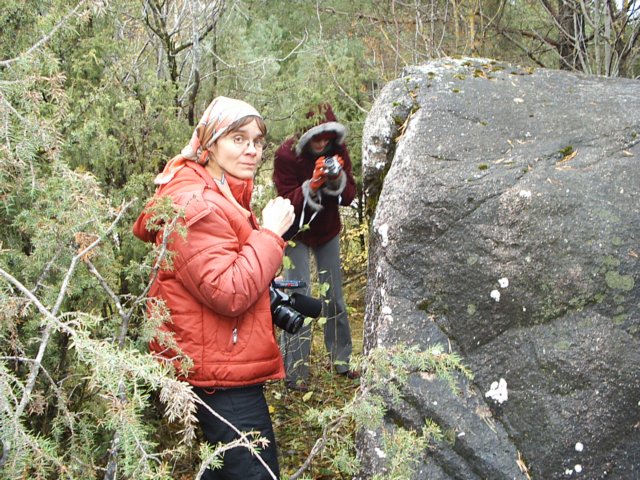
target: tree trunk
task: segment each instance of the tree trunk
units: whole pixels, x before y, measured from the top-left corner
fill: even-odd
[[[586,59],[585,28],[585,19],[578,2],[574,0],[558,0],[557,21],[560,27],[558,43],[558,50],[560,57],[560,61],[559,68],[563,70],[579,70],[583,71],[588,70]]]

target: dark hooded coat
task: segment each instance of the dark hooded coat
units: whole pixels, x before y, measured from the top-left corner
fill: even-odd
[[[287,139],[275,153],[273,178],[278,194],[290,200],[295,209],[296,219],[290,230],[284,236],[285,240],[293,238],[311,247],[316,247],[324,244],[340,233],[341,227],[339,205],[348,206],[355,199],[356,187],[350,158],[344,143],[346,132],[344,125],[338,123],[330,105],[323,106],[324,118],[319,116],[320,120],[316,125],[299,136]],[[345,180],[341,189],[331,190],[327,187],[321,188],[319,199],[310,199],[308,188],[303,184],[312,178],[316,160],[320,155],[328,157],[336,154],[343,158],[344,164],[343,169]],[[335,137],[326,150],[319,155],[309,149],[309,143],[314,136],[326,133],[334,133]],[[301,217],[304,224],[308,224],[309,228],[299,231]]]

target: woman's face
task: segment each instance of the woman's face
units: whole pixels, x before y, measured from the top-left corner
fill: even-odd
[[[210,154],[210,159],[206,166],[213,178],[221,180],[223,172],[239,179],[249,179],[253,177],[261,160],[264,146],[264,137],[256,121],[255,119],[240,128],[221,137],[209,148]]]
[[[322,153],[330,142],[332,140],[328,137],[316,136],[309,141],[309,145],[313,153],[318,154]]]

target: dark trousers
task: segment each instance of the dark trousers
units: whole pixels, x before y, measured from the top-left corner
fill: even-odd
[[[209,391],[194,386],[194,392],[212,409],[242,432],[256,431],[260,432],[260,436],[269,440],[269,445],[260,449],[260,456],[279,479],[279,469],[274,432],[262,385],[248,387],[224,389]],[[236,447],[225,452],[221,469],[207,470],[202,477],[203,480],[253,480],[272,479],[271,476],[250,450],[244,447]],[[207,442],[214,446],[219,443],[225,444],[237,439],[239,435],[217,418],[201,405],[198,405],[197,416]]]

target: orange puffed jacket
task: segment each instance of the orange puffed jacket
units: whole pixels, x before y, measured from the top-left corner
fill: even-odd
[[[270,230],[260,228],[254,214],[246,215],[226,197],[205,169],[193,161],[187,163],[170,182],[160,187],[148,207],[159,197],[168,196],[185,212],[181,221],[187,231],[185,238],[175,231],[167,244],[172,256],[173,267],[161,269],[150,291],[150,297],[162,300],[170,312],[171,320],[163,323],[160,330],[171,333],[179,349],[193,361],[193,367],[181,378],[193,385],[203,387],[235,387],[253,385],[284,377],[283,361],[275,337],[270,308],[269,285],[281,265],[285,244],[283,239]],[[227,175],[227,181],[232,195],[243,208],[250,210],[253,180],[240,180]],[[133,226],[134,234],[142,240],[162,244],[162,235],[147,228],[152,215],[145,209]],[[160,342],[161,334],[149,344],[152,351],[180,366],[181,355]],[[158,302],[149,301],[150,309]]]

